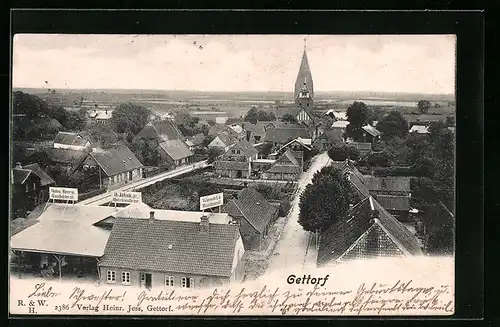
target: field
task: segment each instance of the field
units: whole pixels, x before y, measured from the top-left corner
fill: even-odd
[[[103,107],[116,107],[119,103],[130,102],[135,102],[143,105],[159,115],[169,112],[187,111],[205,117],[209,111],[215,116],[224,116],[236,118],[242,117],[253,106],[265,110],[273,110],[277,101],[284,103],[291,103],[293,96],[292,92],[209,92],[187,91],[137,90],[70,90],[58,89],[49,91],[45,89],[18,89],[24,92],[34,94],[52,104],[70,108],[76,108],[83,107],[92,108],[97,105]],[[333,109],[338,110],[345,110],[354,101],[364,101],[368,106],[381,108],[385,111],[398,110],[407,113],[417,112],[417,101],[422,100],[429,100],[433,106],[428,113],[447,115],[455,112],[454,95],[365,92],[315,92],[315,105],[321,110]],[[433,107],[437,103],[439,107]]]

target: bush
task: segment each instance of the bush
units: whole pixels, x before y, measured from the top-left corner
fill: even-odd
[[[291,204],[289,200],[285,199],[281,201],[280,202],[279,211],[279,215],[280,217],[284,217],[287,216],[291,208]]]
[[[365,160],[367,165],[372,166],[387,167],[391,166],[392,162],[392,159],[390,154],[384,151],[382,151],[378,152],[372,153],[367,156]]]
[[[348,158],[351,160],[355,160],[355,161],[359,160],[360,156],[360,152],[355,148],[350,146],[343,145],[341,146],[332,146],[328,151],[328,155],[332,161],[343,161]]]

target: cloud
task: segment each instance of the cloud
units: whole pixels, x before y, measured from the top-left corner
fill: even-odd
[[[215,91],[292,91],[303,50],[304,36],[288,35],[252,36],[192,35],[188,36],[138,35],[16,35],[14,40],[13,59],[13,87],[91,88],[164,89]],[[455,40],[453,36],[337,36],[315,35],[307,37],[308,55],[316,90],[331,91],[335,90],[443,93],[453,93],[455,74]]]

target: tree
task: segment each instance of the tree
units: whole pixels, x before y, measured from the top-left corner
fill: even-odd
[[[325,167],[320,171],[315,173],[312,183],[306,187],[300,198],[299,206],[300,210],[299,217],[299,224],[307,231],[319,231],[323,230],[343,217],[348,210],[351,198],[351,193],[350,184],[340,171],[332,167]]]
[[[42,114],[47,114],[48,106],[46,102],[38,97],[21,91],[15,91],[13,94],[12,108],[13,114],[24,114],[30,119],[40,116]]]
[[[297,119],[292,115],[287,113],[288,114],[286,114],[282,117],[282,121],[285,122],[293,123],[297,123]]]
[[[340,146],[332,146],[328,151],[328,155],[331,160],[336,161],[343,161],[348,158],[351,160],[358,160],[360,156],[360,151],[355,148],[350,146],[342,145]]]
[[[207,154],[207,163],[210,164],[216,161],[218,157],[222,155],[224,152],[223,150],[219,148],[212,147],[208,149]]]
[[[102,124],[92,124],[88,130],[90,138],[91,143],[99,146],[105,148],[120,141],[119,136],[111,130],[111,128],[106,125]]]
[[[158,144],[157,140],[153,138],[142,137],[135,138],[130,145],[130,149],[143,164],[147,166],[153,166],[155,167],[160,165],[161,159],[157,150]]]
[[[78,112],[66,112],[64,122],[61,122],[66,129],[74,131],[79,131],[83,130],[86,126],[87,124],[87,120],[84,113],[80,111]]]
[[[122,103],[113,111],[112,116],[110,120],[113,127],[116,132],[120,134],[125,132],[129,137],[134,136],[140,132],[145,126],[148,122],[151,112],[150,110],[143,106],[138,104],[130,103]]]
[[[371,166],[383,167],[387,167],[391,166],[392,162],[392,158],[391,154],[385,151],[381,151],[379,152],[374,152],[369,154],[366,159],[366,163]]]
[[[417,105],[418,108],[420,112],[424,114],[428,112],[428,111],[431,106],[431,105],[430,101],[426,100],[420,100]]]
[[[369,116],[371,121],[378,121],[380,122],[384,117],[384,110],[380,107],[376,107],[374,108],[369,110]],[[378,129],[378,126],[377,127]]]
[[[423,216],[423,222],[427,230],[427,253],[434,255],[450,255],[454,253],[454,233],[455,225],[453,216],[451,216],[443,206],[439,204],[435,204],[428,207]]]
[[[258,111],[256,107],[252,107],[247,113],[244,118],[244,121],[246,121],[250,122],[254,124],[256,124],[258,120]]]
[[[259,110],[257,114],[257,121],[272,121],[276,120],[274,113],[265,111],[263,110]]]
[[[408,133],[408,123],[401,113],[398,111],[392,111],[380,121],[378,123],[376,127],[382,134],[383,139],[389,139],[393,137],[405,137]]]
[[[348,107],[346,114],[349,125],[347,125],[345,133],[347,137],[350,137],[356,141],[362,141],[363,137],[363,132],[362,127],[369,123],[371,118],[370,118],[368,109],[365,103],[356,101]]]

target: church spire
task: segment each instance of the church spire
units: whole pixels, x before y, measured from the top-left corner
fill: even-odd
[[[304,50],[299,70],[295,84],[294,93],[294,97],[296,104],[300,96],[300,93],[304,86],[306,87],[309,93],[311,100],[314,98],[314,91],[312,75],[310,69],[307,56],[307,47],[306,38],[304,38]]]

